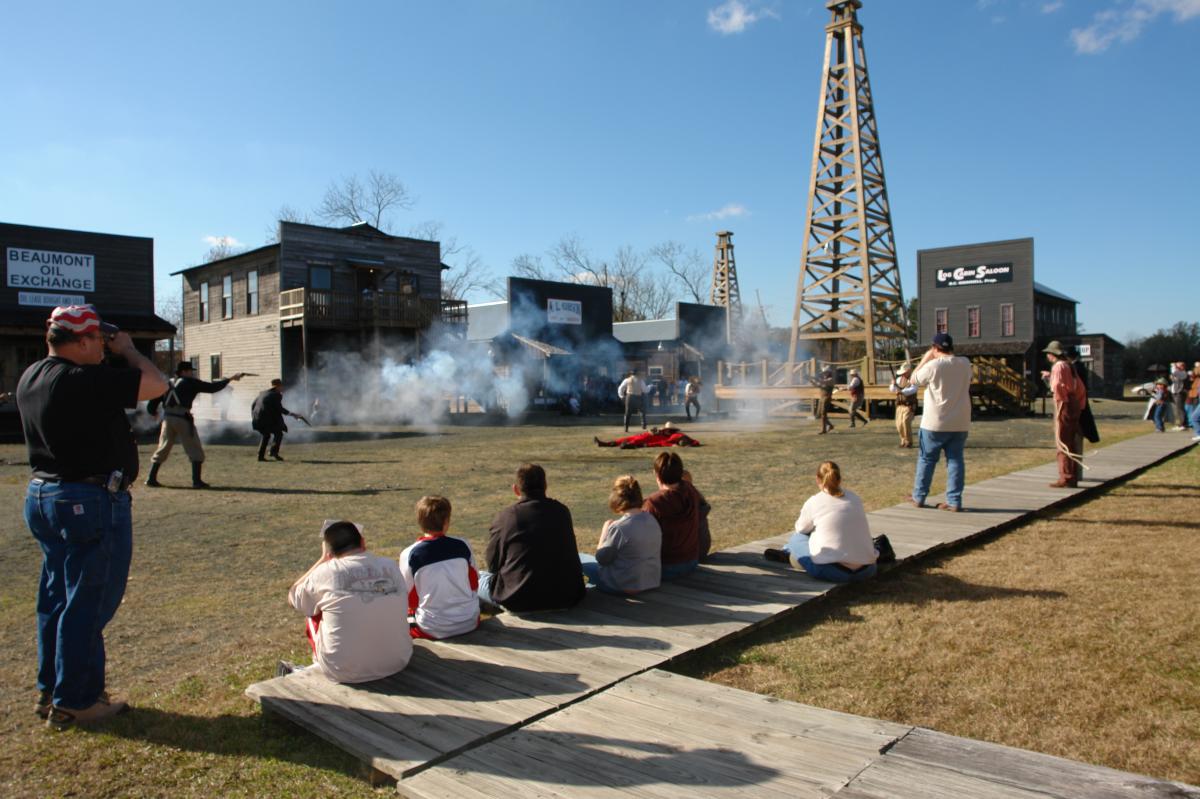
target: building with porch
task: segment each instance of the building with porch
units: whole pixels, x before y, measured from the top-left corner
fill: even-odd
[[[259,248],[173,273],[182,277],[185,354],[202,380],[214,380],[242,371],[257,374],[217,394],[199,396],[193,410],[197,418],[247,420],[252,399],[274,376],[282,379],[287,389],[300,389],[306,396],[310,379],[333,361],[351,356],[376,364],[386,358],[403,363],[419,359],[436,336],[462,334],[466,320],[466,302],[442,300],[440,246],[439,242],[390,235],[364,223],[338,228],[280,221],[279,241]]]

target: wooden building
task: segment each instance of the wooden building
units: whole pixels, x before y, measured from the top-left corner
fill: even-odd
[[[622,344],[627,365],[638,370],[646,379],[666,386],[668,396],[678,393],[671,390],[679,380],[695,376],[701,379],[706,397],[711,390],[710,384],[715,383],[718,362],[728,356],[726,308],[693,303],[677,302],[674,318],[614,323],[613,334]]]
[[[175,326],[155,315],[153,238],[139,237],[0,223],[0,247],[5,263],[5,279],[0,291],[0,392],[13,391],[26,366],[46,356],[45,322],[54,306],[87,303],[94,305],[104,320],[116,324],[129,333],[140,351],[150,357],[157,340],[172,338]]]
[[[919,250],[917,254],[921,344],[927,344],[936,332],[948,332],[954,339],[957,353],[982,361],[1001,362],[1026,381],[1031,398],[1043,390],[1039,376],[1046,364],[1042,349],[1052,339],[1071,345],[1093,338],[1102,352],[1114,353],[1119,344],[1101,333],[1083,337],[1078,331],[1077,300],[1035,280],[1034,239],[1024,238],[1002,241]],[[1095,369],[1094,396],[1120,397],[1120,353],[1087,364]]]
[[[325,362],[352,353],[371,363],[387,357],[404,362],[420,358],[428,336],[465,329],[465,302],[442,300],[440,246],[439,242],[390,235],[362,222],[342,229],[281,221],[277,243],[173,273],[182,277],[185,356],[192,361],[201,380],[215,379],[241,371],[257,374],[218,394],[199,396],[193,410],[198,418],[246,419],[253,396],[274,377],[280,377],[287,388],[307,389],[309,379]]]

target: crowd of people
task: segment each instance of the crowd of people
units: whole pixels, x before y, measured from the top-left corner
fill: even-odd
[[[1191,370],[1187,369],[1186,362],[1180,361],[1172,364],[1169,376],[1157,378],[1150,396],[1146,418],[1152,420],[1156,431],[1161,433],[1166,431],[1166,424],[1173,419],[1175,431],[1192,431],[1192,441],[1200,441],[1200,361],[1195,362]]]

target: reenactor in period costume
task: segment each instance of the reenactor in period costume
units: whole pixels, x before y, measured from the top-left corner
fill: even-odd
[[[688,379],[684,392],[685,412],[689,421],[692,419],[691,413],[691,409],[694,405],[696,412],[696,418],[698,419],[700,414],[701,408],[699,400],[701,388],[701,379],[697,376],[693,375]]]
[[[897,371],[888,389],[896,396],[896,407],[895,418],[896,428],[900,438],[899,447],[904,448],[912,448],[912,424],[917,404],[917,387],[911,384],[909,377],[912,371],[911,364],[905,363]]]
[[[268,443],[273,438],[270,454],[273,459],[279,461],[284,460],[279,452],[284,434],[288,429],[284,421],[286,415],[309,423],[305,417],[287,410],[282,404],[283,384],[280,378],[271,380],[271,387],[258,395],[252,405],[252,428],[261,434],[261,441],[258,453],[258,461],[265,461]]]
[[[207,488],[208,484],[203,481],[201,475],[205,454],[197,432],[191,409],[196,396],[201,393],[216,393],[225,388],[230,382],[240,380],[245,373],[237,373],[229,378],[208,382],[195,379],[193,365],[188,361],[181,361],[176,368],[176,377],[169,381],[168,392],[147,402],[147,412],[155,416],[161,407],[161,420],[159,446],[152,456],[152,464],[144,485],[152,487],[162,486],[157,477],[160,467],[167,459],[176,442],[181,443],[191,463],[193,488]]]
[[[865,399],[865,387],[857,369],[850,369],[848,375],[848,390],[851,400],[849,415],[851,428],[855,428],[857,419],[861,419],[864,426],[868,424],[869,409]],[[867,409],[867,415],[863,415],[859,411],[860,407]]]
[[[817,434],[824,434],[834,428],[828,417],[835,385],[833,371],[827,368],[813,380],[820,392],[817,407],[817,414],[821,422],[821,431]]]
[[[647,429],[645,406],[646,396],[648,389],[647,385],[638,375],[636,371],[630,371],[618,387],[617,391],[618,397],[624,404],[624,430],[628,432],[631,418],[634,413],[640,413],[643,431]]]
[[[1082,455],[1082,435],[1080,427],[1080,415],[1086,403],[1086,389],[1077,375],[1060,342],[1052,340],[1043,351],[1052,366],[1051,371],[1041,373],[1049,381],[1055,405],[1054,418],[1055,439],[1059,472],[1058,480],[1049,486],[1056,488],[1076,488],[1080,474]]]

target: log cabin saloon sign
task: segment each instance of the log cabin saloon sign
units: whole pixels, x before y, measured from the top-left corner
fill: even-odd
[[[70,291],[75,292],[95,292],[95,259],[94,255],[6,247],[7,268],[5,285],[9,288],[34,293]]]
[[[936,288],[992,284],[1013,281],[1013,263],[996,263],[981,265],[949,268],[936,270]]]

